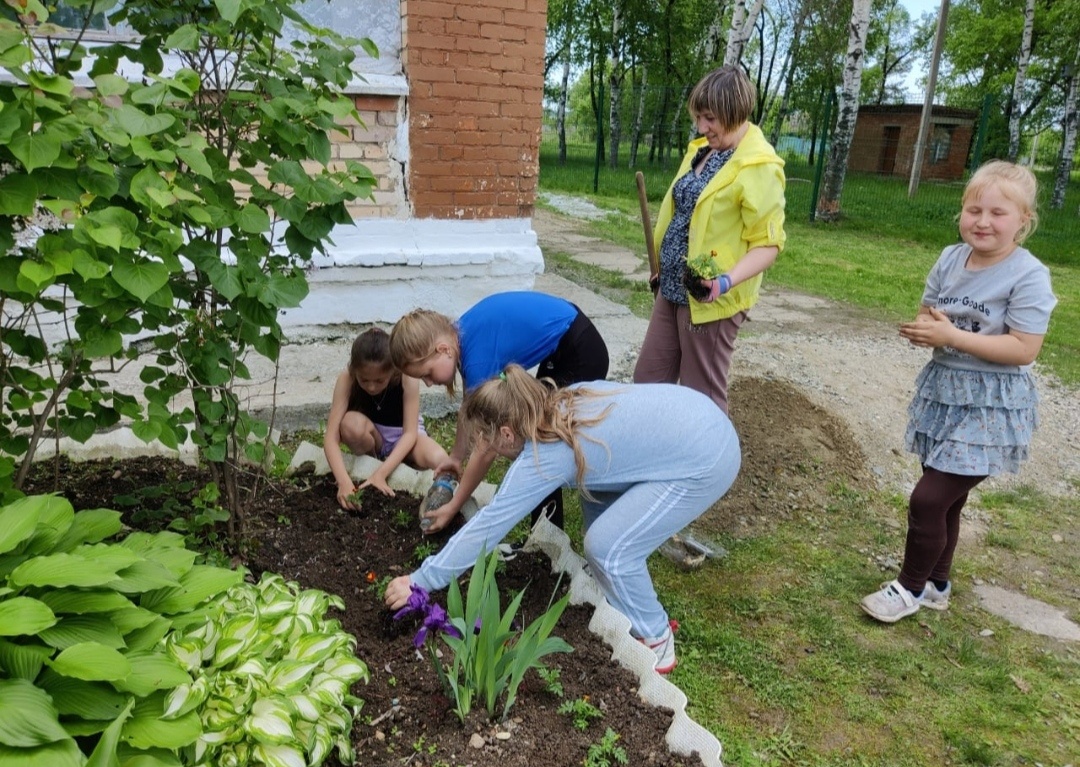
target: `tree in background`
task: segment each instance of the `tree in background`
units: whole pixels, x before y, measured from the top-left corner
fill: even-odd
[[[840,215],[840,201],[850,148],[857,120],[862,69],[865,58],[867,29],[869,24],[871,0],[854,0],[849,29],[848,51],[843,76],[843,87],[840,95],[836,127],[834,131],[821,194],[817,202],[817,216],[825,221],[837,220]]]

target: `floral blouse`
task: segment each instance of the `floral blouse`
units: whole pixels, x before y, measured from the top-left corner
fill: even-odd
[[[675,182],[673,190],[674,213],[673,218],[664,235],[660,250],[660,294],[671,303],[685,306],[690,303],[683,282],[686,265],[691,217],[698,199],[705,187],[733,155],[735,147],[721,152],[717,152],[710,157],[699,175],[695,175],[694,170],[708,152],[712,151],[709,146],[704,146],[698,152],[691,164],[691,170]]]

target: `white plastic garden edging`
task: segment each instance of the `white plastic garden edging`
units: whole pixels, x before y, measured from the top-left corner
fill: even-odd
[[[573,604],[591,604],[594,609],[588,628],[612,648],[612,657],[639,678],[639,695],[647,704],[672,710],[675,718],[665,735],[672,753],[690,757],[696,751],[705,767],[722,767],[720,743],[713,734],[690,718],[686,712],[687,698],[680,689],[654,670],[655,654],[631,636],[629,620],[608,604],[595,581],[587,571],[585,560],[573,551],[568,535],[543,518],[535,526],[525,546],[525,550],[540,550],[551,559],[553,570],[570,576],[570,599]],[[392,488],[423,497],[433,481],[432,471],[419,472],[402,464],[389,476],[388,483]],[[313,461],[316,474],[330,473],[322,449],[309,443],[301,443],[290,465],[290,472]],[[354,479],[365,480],[381,463],[372,457],[345,456],[347,469]],[[466,519],[491,500],[497,488],[483,482],[463,509]]]

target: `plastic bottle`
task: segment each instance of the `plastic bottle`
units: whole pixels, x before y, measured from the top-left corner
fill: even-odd
[[[432,524],[432,520],[424,516],[429,509],[436,509],[451,501],[458,486],[458,483],[453,474],[445,473],[436,476],[431,487],[424,498],[419,509],[420,527],[425,530]]]

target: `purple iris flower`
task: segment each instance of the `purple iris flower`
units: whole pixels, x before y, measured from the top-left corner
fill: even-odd
[[[393,620],[399,620],[408,615],[419,612],[426,616],[428,612],[429,600],[429,593],[424,589],[415,585],[410,585],[411,592],[406,604],[393,615]]]
[[[441,631],[457,638],[461,638],[460,632],[451,624],[444,608],[438,604],[430,604],[422,625],[414,638],[413,644],[417,649],[423,645],[429,631],[433,633]]]

